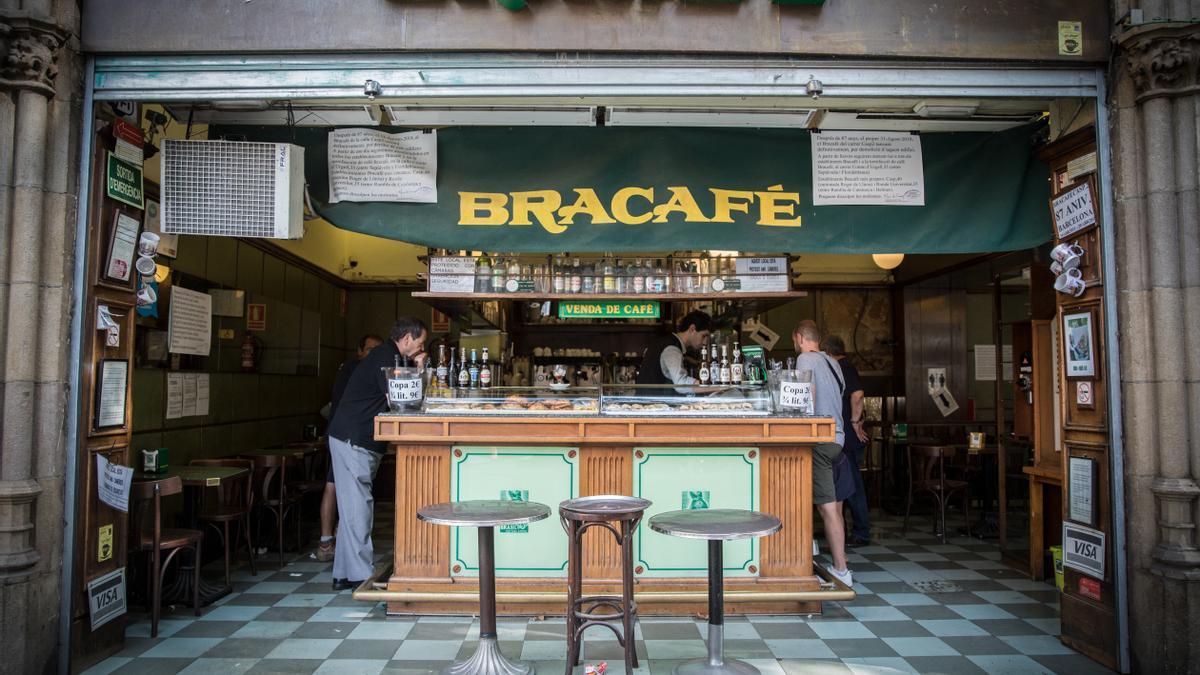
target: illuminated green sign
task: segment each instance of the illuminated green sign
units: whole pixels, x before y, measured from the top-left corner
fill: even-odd
[[[660,314],[660,305],[658,301],[559,301],[558,306],[558,318],[658,318]]]

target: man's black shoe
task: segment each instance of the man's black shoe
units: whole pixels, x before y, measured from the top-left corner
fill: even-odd
[[[335,578],[332,583],[332,587],[334,591],[339,591],[356,588],[364,582],[360,581],[357,581]]]
[[[870,545],[870,540],[868,539],[852,535],[847,537],[846,542],[846,546],[850,548],[864,547]]]

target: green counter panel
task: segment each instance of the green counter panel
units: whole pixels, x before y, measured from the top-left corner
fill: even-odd
[[[636,535],[635,566],[642,566],[642,577],[702,577],[707,575],[707,542],[662,535],[651,530],[647,524],[651,516],[668,511],[693,508],[730,508],[759,510],[758,455],[755,448],[650,448],[637,448],[644,456],[634,458],[634,495],[653,501]],[[738,577],[757,576],[759,545],[755,538],[728,542],[724,546],[725,575]]]
[[[496,527],[495,537],[497,574],[504,577],[565,577],[567,564],[567,539],[557,516],[557,504],[579,494],[578,448],[554,447],[486,447],[456,446],[451,473],[451,498],[455,501],[478,499],[514,499],[539,502],[552,507],[551,517],[537,523]],[[478,539],[474,528],[453,528],[451,535],[451,575],[473,577],[478,576]]]

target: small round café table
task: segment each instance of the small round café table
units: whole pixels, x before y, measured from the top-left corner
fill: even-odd
[[[781,529],[781,521],[776,516],[754,511],[735,509],[696,509],[665,512],[651,517],[648,524],[652,530],[667,535],[685,538],[708,540],[709,623],[708,628],[708,657],[684,662],[674,668],[675,675],[759,675],[758,669],[743,661],[725,658],[723,651],[723,626],[724,608],[723,585],[723,542],[733,540],[771,535]]]
[[[535,666],[518,661],[510,661],[501,652],[497,643],[494,546],[494,527],[498,525],[525,524],[546,519],[550,514],[550,507],[534,502],[490,500],[469,500],[430,505],[419,508],[417,514],[419,520],[433,524],[464,527],[476,527],[478,531],[480,618],[480,638],[476,652],[469,659],[451,664],[442,671],[443,675],[532,675]]]

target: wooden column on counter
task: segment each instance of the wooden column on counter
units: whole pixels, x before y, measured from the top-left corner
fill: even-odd
[[[396,453],[396,509],[394,566],[386,587],[391,591],[476,593],[476,579],[451,576],[449,529],[418,522],[415,511],[425,504],[450,501],[451,465],[459,446],[566,446],[578,449],[581,495],[632,493],[633,469],[637,447],[738,445],[757,447],[761,510],[778,516],[785,525],[779,534],[762,540],[758,577],[726,578],[728,591],[780,591],[819,590],[820,580],[813,574],[812,545],[811,445],[833,440],[834,421],[827,418],[646,418],[452,417],[384,415],[375,418],[375,438],[389,442]],[[620,568],[617,548],[608,533],[597,529],[585,545],[586,593],[619,593]],[[563,578],[499,578],[496,585],[499,592],[552,592],[565,590]],[[637,578],[638,591],[705,591],[705,578],[680,578]],[[820,602],[777,602],[748,604],[729,603],[733,612],[820,612]],[[402,614],[462,612],[462,603],[436,602],[388,602],[388,613]],[[497,609],[503,614],[562,614],[561,603],[506,605],[501,601]],[[639,606],[639,614],[701,613],[705,602]]]

